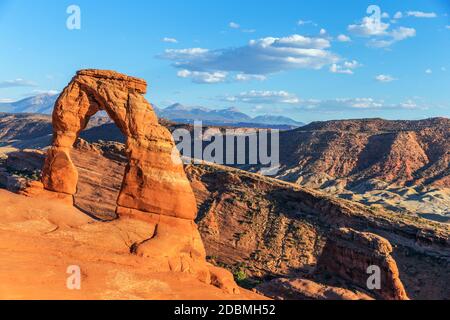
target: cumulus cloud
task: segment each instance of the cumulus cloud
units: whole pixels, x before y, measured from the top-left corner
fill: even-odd
[[[389,33],[388,38],[382,39],[373,39],[369,42],[369,46],[380,48],[383,48],[388,47],[392,45],[397,42],[404,40],[408,38],[411,38],[416,36],[416,31],[414,28],[400,27],[393,30]]]
[[[368,46],[381,48],[388,47],[392,45],[397,42],[416,36],[416,30],[413,28],[405,27],[401,26],[391,30],[389,23],[386,23],[381,20],[379,21],[371,17],[364,17],[359,24],[353,24],[348,26],[348,30],[353,34],[358,36],[371,38],[368,44]],[[395,15],[399,17],[401,13]]]
[[[178,71],[177,76],[181,78],[188,78],[192,79],[193,82],[203,84],[208,84],[221,83],[226,81],[228,73],[224,72],[202,72],[185,70],[182,70]]]
[[[0,81],[0,88],[5,88],[24,87],[35,87],[37,86],[34,82],[30,81],[20,78],[14,80],[10,80]]]
[[[342,34],[340,34],[337,38],[338,41],[341,42],[351,42],[351,38],[349,36]]]
[[[429,12],[415,11],[409,11],[405,14],[410,17],[421,18],[436,18],[437,16],[437,14],[433,12]]]
[[[321,28],[319,34],[322,35],[322,36],[327,34],[327,33],[326,29],[322,28],[322,30]]]
[[[174,38],[166,37],[162,39],[163,42],[168,43],[178,43],[178,40]]]
[[[387,35],[387,31],[390,25],[381,21],[377,23],[373,18],[369,17],[364,17],[361,22],[362,23],[356,24],[352,24],[348,26],[348,30],[352,33],[356,35],[365,37],[374,36]]]
[[[346,74],[352,74],[354,73],[353,70],[354,69],[360,66],[360,64],[355,60],[351,61],[345,61],[342,65],[338,64],[333,64],[331,65],[329,70],[333,73]]]
[[[168,60],[173,61],[173,66],[179,69],[195,72],[211,73],[218,72],[233,72],[242,74],[261,75],[266,75],[288,70],[297,69],[319,69],[341,61],[340,57],[328,49],[331,45],[329,40],[321,37],[308,37],[295,34],[287,37],[268,37],[250,41],[247,45],[239,47],[213,50],[199,48],[177,49],[168,49],[158,57]]]
[[[396,79],[390,75],[387,75],[381,74],[377,76],[376,75],[375,79],[380,82],[386,83],[391,82],[396,80],[398,79]]]
[[[235,29],[239,29],[240,27],[240,25],[238,23],[234,22],[230,22],[229,25],[230,28]]]
[[[221,100],[229,102],[240,102],[259,105],[264,104],[297,104],[301,101],[296,95],[285,91],[263,91],[251,90],[253,91],[243,92],[237,95],[231,96],[222,97]]]

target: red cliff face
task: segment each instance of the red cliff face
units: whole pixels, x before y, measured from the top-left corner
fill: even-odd
[[[282,167],[278,177],[288,181],[296,182],[300,179],[300,183],[306,182],[304,178],[312,175],[321,176],[327,175],[327,180],[338,179],[345,179],[348,183],[359,182],[370,179],[377,179],[402,186],[407,184],[418,185],[434,185],[442,187],[450,187],[448,183],[448,170],[450,158],[450,120],[437,118],[428,120],[414,121],[387,121],[379,119],[335,121],[316,123],[291,131],[282,132],[280,137],[281,163]]]
[[[346,228],[342,228],[334,231],[332,235],[329,237],[318,263],[317,273],[328,273],[334,276],[340,277],[362,288],[367,288],[367,283],[371,273],[369,272],[371,267],[379,268],[380,272],[380,287],[375,289],[370,288],[375,296],[388,300],[409,300],[401,280],[396,262],[391,255],[393,250],[391,244],[385,239],[377,235],[365,232],[358,232],[354,230]]]

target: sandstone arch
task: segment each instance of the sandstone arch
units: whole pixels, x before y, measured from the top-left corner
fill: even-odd
[[[100,110],[105,110],[125,136],[129,163],[126,169],[121,190],[117,202],[117,212],[120,219],[133,218],[149,222],[149,231],[148,240],[134,244],[130,250],[140,256],[150,258],[161,263],[160,271],[180,271],[194,274],[203,281],[208,283],[212,281],[231,292],[239,292],[231,274],[207,264],[205,250],[194,220],[197,214],[196,200],[181,163],[172,159],[179,160],[179,153],[173,154],[174,142],[169,131],[160,125],[151,105],[143,97],[147,89],[146,81],[110,71],[88,69],[79,71],[62,93],[56,102],[53,114],[53,143],[47,155],[42,174],[43,187],[50,191],[72,195],[76,193],[78,173],[71,160],[70,151],[81,131],[86,128],[90,118]]]
[[[194,196],[181,164],[177,164],[172,161],[173,141],[169,132],[159,124],[151,105],[143,97],[147,89],[146,81],[110,71],[92,70],[83,70],[78,72],[57,100],[53,115],[54,140],[43,171],[43,186],[51,191],[75,195],[78,176],[70,157],[70,150],[81,132],[86,126],[91,116],[102,110],[106,111],[125,136],[129,161],[125,174],[121,191],[117,202],[120,207],[191,220],[195,219],[197,210]]]

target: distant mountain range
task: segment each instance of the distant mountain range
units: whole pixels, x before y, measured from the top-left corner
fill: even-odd
[[[47,114],[51,114],[53,110],[55,102],[56,102],[58,95],[51,94],[45,93],[47,94],[41,94],[23,99],[16,102],[6,103],[0,103],[0,112],[21,113],[32,113]]]
[[[218,110],[210,109],[203,107],[190,107],[177,103],[163,109],[155,107],[156,112],[160,118],[164,118],[175,122],[186,123],[191,123],[195,121],[201,121],[205,124],[209,125],[224,126],[255,127],[265,127],[290,129],[306,125],[304,123],[298,122],[290,118],[282,116],[264,115],[253,118],[235,108],[231,108]]]
[[[305,124],[284,116],[264,115],[253,118],[235,108],[231,108],[219,110],[215,110],[202,107],[189,107],[178,103],[165,108],[154,107],[158,117],[181,123],[192,123],[195,121],[201,121],[206,125],[245,127],[291,129],[303,126]],[[26,98],[16,102],[6,103],[0,103],[0,112],[51,114],[58,95],[44,94],[40,94],[35,96]]]

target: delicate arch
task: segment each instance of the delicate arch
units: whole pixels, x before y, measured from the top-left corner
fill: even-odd
[[[118,210],[119,213],[134,210],[191,220],[195,219],[197,211],[195,197],[180,161],[173,161],[174,142],[169,131],[160,125],[153,109],[143,96],[147,91],[146,81],[110,71],[96,70],[80,70],[57,99],[53,115],[53,143],[44,165],[42,181],[46,190],[75,195],[79,176],[70,156],[70,151],[81,131],[85,129],[91,117],[101,110],[106,111],[122,132],[126,138],[127,153],[128,161],[121,190],[117,202],[118,207],[133,210]]]

